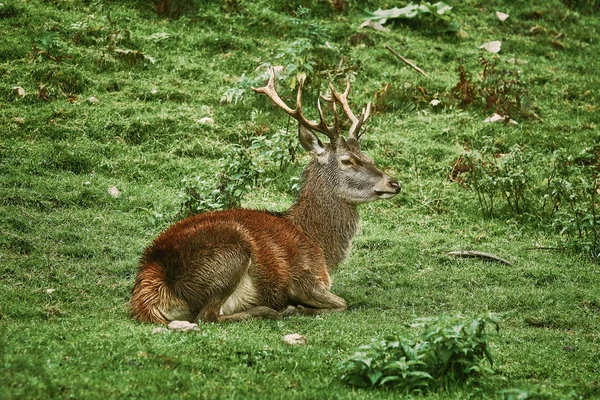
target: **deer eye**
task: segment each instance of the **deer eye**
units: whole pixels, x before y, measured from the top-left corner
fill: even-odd
[[[355,165],[355,162],[350,158],[341,158],[340,161],[344,166],[351,166]]]

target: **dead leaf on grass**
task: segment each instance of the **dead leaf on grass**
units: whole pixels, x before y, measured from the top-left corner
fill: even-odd
[[[502,45],[501,41],[492,41],[485,43],[478,47],[492,53],[499,53],[501,49],[501,45]]]
[[[371,28],[378,31],[385,32],[390,32],[390,29],[385,27],[380,23],[372,20],[370,19],[366,19],[360,26],[360,28]]]
[[[503,116],[496,113],[494,113],[494,114],[484,120],[484,122],[489,123],[505,123],[514,125],[518,125],[518,122],[512,119],[507,116]]]
[[[200,329],[197,324],[188,322],[189,321],[173,321],[168,324],[168,329],[176,331],[181,331],[185,332],[192,331],[200,331]]]
[[[307,341],[306,337],[300,334],[296,333],[292,334],[288,334],[283,337],[283,341],[285,344],[294,345],[306,345]]]
[[[545,30],[545,28],[539,25],[535,25],[535,26],[531,28],[529,32],[531,36],[532,35],[535,35],[541,32],[544,32]]]
[[[16,86],[11,89],[13,89],[13,93],[19,98],[21,98],[25,97],[26,93],[24,89],[23,88],[19,86]]]
[[[503,22],[510,17],[509,16],[509,15],[505,13],[498,11],[497,10],[495,14],[498,19]]]

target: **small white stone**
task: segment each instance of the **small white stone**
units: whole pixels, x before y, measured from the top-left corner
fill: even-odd
[[[431,99],[430,105],[434,106],[434,107],[440,104],[441,102],[441,101],[437,99],[433,99],[432,101]]]
[[[110,186],[107,191],[109,195],[110,195],[115,198],[117,198],[120,196],[120,192],[118,188],[115,186]]]
[[[54,292],[56,289],[52,288],[48,288],[47,290],[46,288],[46,293],[50,294]]]
[[[88,98],[87,101],[92,104],[98,104],[99,102],[99,100],[94,96],[92,96]]]
[[[200,331],[197,324],[188,322],[189,321],[173,321],[168,324],[168,329],[178,331],[185,331],[183,332],[192,331]]]
[[[296,333],[292,334],[289,334],[283,337],[283,341],[285,344],[294,345],[306,345],[307,341],[306,337],[300,334]]]

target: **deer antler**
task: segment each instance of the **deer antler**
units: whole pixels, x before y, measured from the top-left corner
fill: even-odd
[[[333,126],[328,126],[325,120],[320,101],[317,102],[320,119],[319,123],[308,119],[303,115],[301,102],[303,83],[303,79],[299,79],[299,86],[297,94],[296,105],[295,109],[290,108],[280,97],[277,93],[274,87],[275,74],[274,69],[270,68],[270,76],[267,85],[261,88],[252,88],[253,92],[265,94],[280,108],[289,115],[307,127],[311,129],[324,134],[330,139],[332,143],[336,143],[339,136],[339,126],[337,112],[334,105],[335,122]]]
[[[344,93],[340,94],[335,88],[331,81],[327,81],[332,94],[332,98],[327,98],[323,97],[323,99],[330,102],[334,101],[340,105],[352,124],[349,130],[349,138],[354,139],[358,141],[360,137],[359,133],[362,126],[366,122],[370,115],[371,104],[370,101],[357,118],[348,105],[348,97],[350,90],[350,83],[348,80]]]
[[[341,106],[345,114],[351,122],[351,126],[349,132],[349,138],[354,139],[358,141],[360,137],[360,129],[369,117],[371,106],[370,101],[357,118],[350,108],[348,101],[348,97],[350,90],[350,84],[348,81],[345,91],[341,94],[336,90],[331,81],[328,82],[332,95],[328,98],[321,95],[320,97],[327,102],[332,104],[334,119],[334,126],[327,125],[319,99],[317,103],[320,119],[319,123],[306,119],[302,113],[301,97],[302,95],[303,79],[299,79],[299,85],[295,109],[290,108],[279,96],[274,87],[275,74],[274,69],[270,68],[270,76],[267,85],[261,88],[251,88],[257,93],[262,93],[266,95],[280,108],[289,115],[311,129],[322,133],[329,137],[332,143],[335,143],[339,137],[339,116],[336,107],[336,103]]]

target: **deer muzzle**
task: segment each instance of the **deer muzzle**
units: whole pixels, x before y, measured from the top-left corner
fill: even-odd
[[[386,199],[392,197],[401,191],[401,184],[394,178],[385,175],[383,179],[374,187],[374,191],[377,196],[381,199]]]

